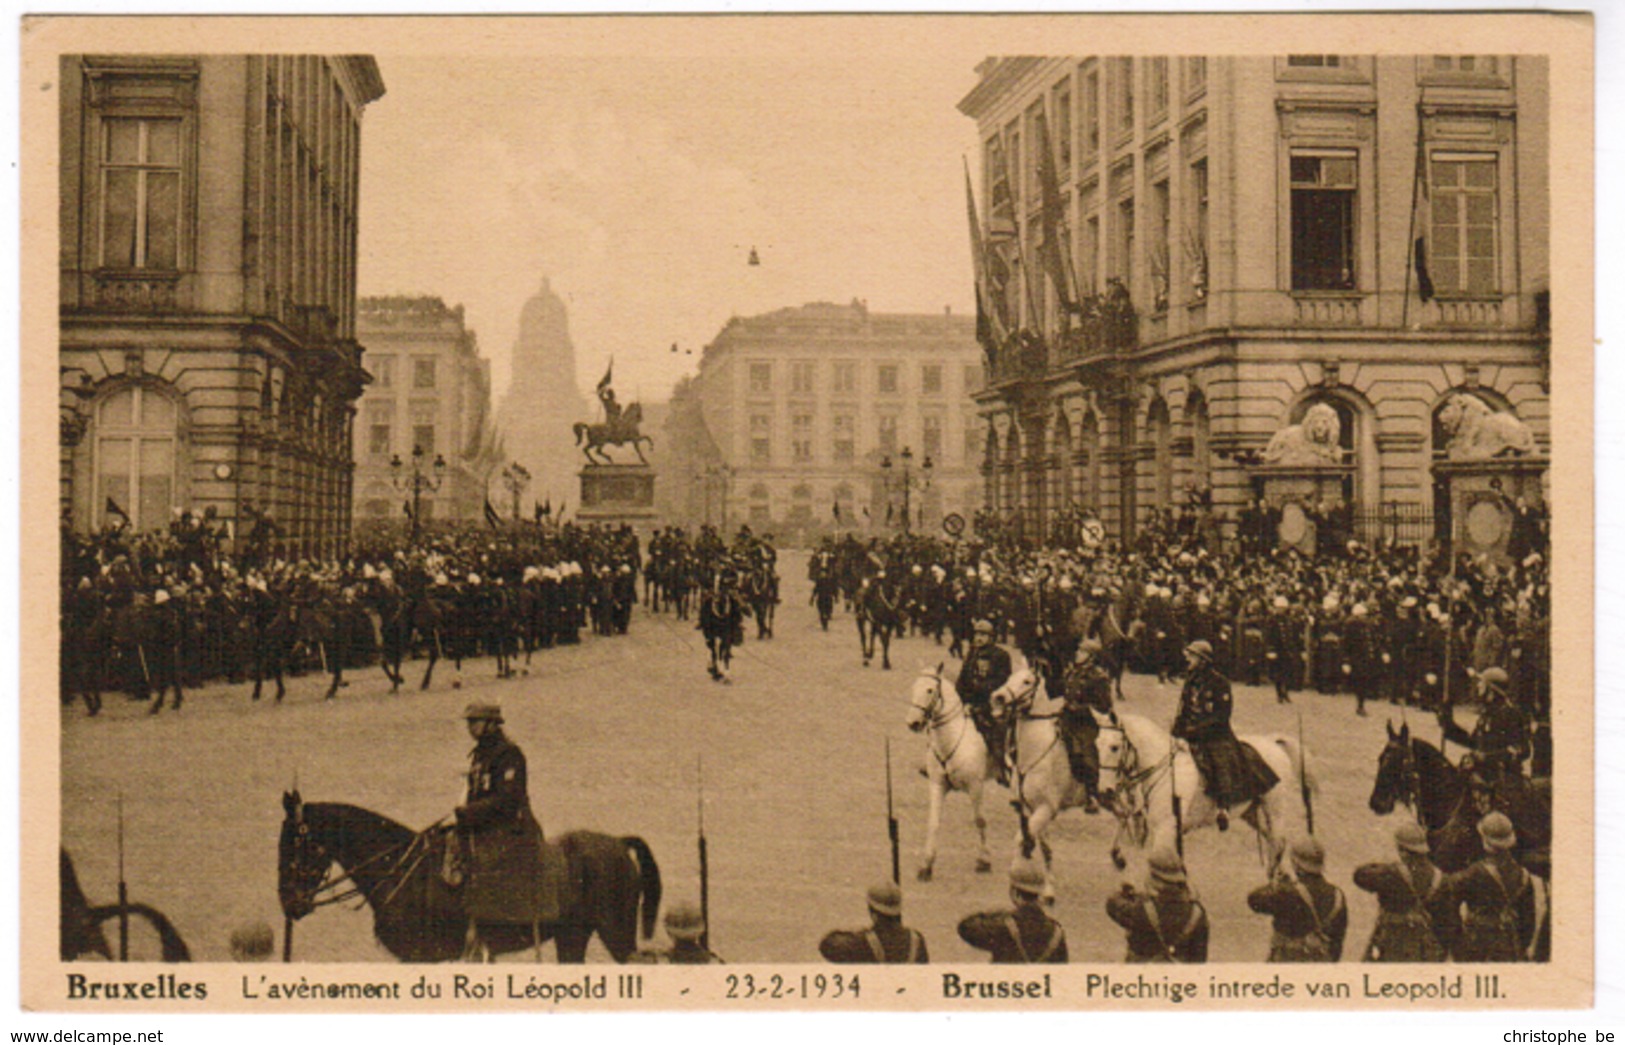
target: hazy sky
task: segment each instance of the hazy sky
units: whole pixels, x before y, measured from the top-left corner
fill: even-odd
[[[477,66],[456,58],[377,55],[388,93],[367,109],[364,122],[359,287],[361,294],[432,293],[465,306],[500,391],[507,387],[520,307],[547,275],[568,305],[582,386],[595,384],[612,352],[621,400],[663,398],[729,318],[812,301],[863,298],[877,311],[965,312],[974,308],[961,158],[975,148],[975,125],[954,107],[976,81],[972,62],[928,53],[863,60],[824,52],[785,56],[482,58]],[[745,264],[752,245],[763,260],[758,268]]]

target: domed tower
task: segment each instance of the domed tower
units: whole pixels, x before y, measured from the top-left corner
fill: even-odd
[[[594,418],[577,384],[575,350],[569,334],[567,307],[544,276],[540,290],[525,303],[521,313],[519,333],[512,356],[512,375],[497,416],[508,455],[529,471],[532,480],[527,497],[541,503],[550,499],[555,508],[562,502],[574,502],[580,453],[574,448],[571,425]]]

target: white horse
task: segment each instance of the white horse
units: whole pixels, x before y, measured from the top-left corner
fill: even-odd
[[[969,795],[980,844],[975,870],[983,874],[991,869],[987,840],[987,822],[982,811],[983,788],[994,774],[985,741],[972,722],[953,682],[945,677],[941,663],[933,670],[922,670],[912,685],[907,725],[912,732],[929,732],[927,771],[929,801],[928,826],[916,879],[921,882],[932,880],[943,801],[949,791],[964,791]]]
[[[1016,666],[1007,682],[990,696],[993,707],[1001,717],[1014,712],[1015,722],[1009,758],[1013,766],[1011,780],[1023,826],[1018,838],[1017,859],[1030,858],[1035,845],[1043,854],[1047,898],[1054,895],[1051,872],[1052,851],[1046,837],[1050,824],[1066,809],[1084,807],[1089,803],[1086,787],[1074,778],[1067,752],[1061,737],[1059,719],[1065,702],[1049,694],[1041,676],[1028,665]]]
[[[1100,761],[1100,790],[1120,822],[1111,857],[1119,868],[1125,866],[1120,843],[1126,833],[1135,844],[1153,848],[1159,845],[1176,846],[1178,837],[1216,823],[1219,807],[1205,792],[1200,773],[1187,745],[1172,738],[1168,730],[1141,716],[1097,716],[1101,729],[1096,743]],[[1239,741],[1253,748],[1279,779],[1276,785],[1257,799],[1246,803],[1240,816],[1252,826],[1268,852],[1262,855],[1269,874],[1274,872],[1290,839],[1307,833],[1308,811],[1305,802],[1316,789],[1308,752],[1288,735],[1238,737]]]

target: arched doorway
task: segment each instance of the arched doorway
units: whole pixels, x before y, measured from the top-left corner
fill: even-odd
[[[1102,496],[1101,479],[1101,453],[1099,420],[1091,409],[1086,413],[1080,426],[1081,431],[1080,460],[1082,476],[1080,498],[1085,507],[1099,513],[1101,509]]]
[[[1211,487],[1210,422],[1208,407],[1205,397],[1201,391],[1193,387],[1187,395],[1184,411],[1191,442],[1191,480],[1195,488],[1199,490]]]
[[[1072,427],[1065,413],[1057,415],[1053,425],[1052,451],[1048,464],[1054,492],[1052,500],[1052,512],[1057,514],[1069,512],[1074,505],[1076,496],[1073,480],[1074,476],[1074,441]]]
[[[1152,453],[1152,507],[1159,510],[1168,508],[1172,505],[1173,475],[1171,424],[1167,403],[1159,396],[1151,404],[1147,412],[1147,434]]]
[[[177,487],[180,432],[178,403],[172,396],[149,384],[131,384],[118,388],[95,407],[94,484],[95,497],[91,513],[100,526],[108,523],[114,505],[128,514],[132,529],[143,532],[167,527],[173,507],[182,502]]]

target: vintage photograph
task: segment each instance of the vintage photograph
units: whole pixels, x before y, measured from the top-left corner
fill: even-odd
[[[1201,20],[1184,19],[1181,46],[1090,47],[1088,31],[1000,47],[999,23],[909,17],[917,46],[877,45],[859,18],[563,21],[562,43],[459,49],[455,33],[305,35],[129,47],[102,31],[36,37],[50,115],[25,141],[55,191],[54,228],[31,260],[56,302],[24,357],[57,362],[57,454],[36,440],[25,611],[55,635],[23,734],[52,764],[24,860],[51,867],[28,946],[57,964],[25,1002],[68,1009],[142,981],[163,1004],[276,1005],[279,978],[252,963],[296,963],[352,1005],[387,973],[400,999],[428,962],[441,1006],[591,1002],[724,1008],[746,999],[929,1009],[968,1003],[1246,1005],[1275,963],[1324,963],[1328,1006],[1585,1004],[1591,962],[1590,515],[1554,494],[1554,468],[1590,473],[1590,394],[1553,331],[1567,283],[1554,279],[1554,224],[1591,222],[1588,191],[1560,208],[1552,141],[1575,98],[1556,99],[1552,52],[1516,44],[1320,52],[1204,43]],[[708,974],[706,995],[678,1000],[673,974],[604,966],[757,966]],[[893,992],[878,964],[948,967]],[[1556,634],[1583,672],[1553,686]],[[1124,966],[1203,964],[1234,971],[1154,975]],[[968,966],[1028,964],[1004,978]]]

